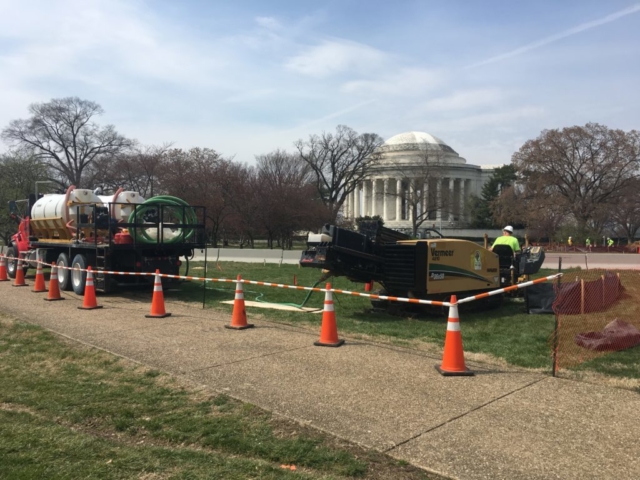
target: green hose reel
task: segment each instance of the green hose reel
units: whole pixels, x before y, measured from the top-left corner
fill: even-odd
[[[142,227],[131,227],[129,232],[137,242],[149,244],[166,243],[182,243],[192,238],[195,233],[194,228],[190,228],[184,225],[198,225],[198,220],[195,212],[184,200],[171,196],[155,196],[136,206],[134,212],[129,216],[128,223],[139,225],[147,225]],[[157,218],[157,222],[149,223],[145,218],[153,215]],[[173,228],[171,224],[181,224],[181,227]],[[162,218],[157,217],[162,213]]]

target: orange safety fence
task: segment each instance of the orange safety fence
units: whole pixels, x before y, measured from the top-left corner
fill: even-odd
[[[563,278],[576,280],[555,284],[556,297],[553,307],[556,318],[556,328],[550,339],[554,360],[554,374],[560,370],[574,368],[601,357],[631,348],[640,349],[640,270],[622,270],[614,272],[603,270],[575,271]]]
[[[553,309],[556,314],[581,314],[595,312],[607,309],[611,305],[616,302],[623,290],[619,274],[615,274],[611,272],[606,272],[591,280],[580,278],[573,282],[558,284],[556,288],[556,298],[553,304]]]
[[[325,292],[329,291],[340,294],[355,296],[365,297],[377,300],[402,302],[404,303],[428,305],[449,307],[451,303],[444,301],[428,300],[422,299],[373,294],[366,293],[333,288],[329,290],[315,287],[309,287],[251,280],[187,276],[146,272],[122,272],[116,271],[100,270],[98,273],[106,275],[144,276],[153,277],[157,275],[162,278],[166,278],[193,281],[228,283],[234,283],[239,282],[246,284],[287,289],[320,292]],[[38,260],[27,260],[5,256],[6,260],[41,264],[48,268],[55,265]],[[68,267],[58,265],[57,268],[72,271],[80,271],[87,272],[87,269]]]
[[[379,300],[415,304],[450,307],[452,304],[446,301],[441,301],[383,295],[366,293],[333,288],[329,290],[315,287],[308,287],[242,279],[233,279],[187,276],[146,272],[120,272],[116,271],[100,270],[99,273],[105,275],[150,276],[158,276],[164,278],[179,279],[193,281],[231,283],[239,282],[254,285],[297,290],[302,290],[318,292],[325,292],[329,291],[340,294],[363,297]],[[456,302],[459,303],[465,303],[470,302],[488,297],[505,293],[528,287],[528,286],[553,280],[563,275],[562,272],[549,276],[476,295],[469,296]],[[83,269],[71,267],[66,267],[58,265],[58,269],[82,271],[88,271],[87,269]],[[28,263],[36,263],[48,267],[54,266],[40,260],[29,260]],[[26,261],[18,258],[5,256],[6,260],[16,260],[20,262]]]

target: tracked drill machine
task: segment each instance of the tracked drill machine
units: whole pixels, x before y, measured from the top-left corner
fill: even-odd
[[[300,266],[323,269],[325,276],[344,276],[355,282],[369,283],[376,282],[383,287],[381,294],[393,296],[437,300],[448,300],[452,294],[467,296],[509,286],[522,276],[538,272],[544,260],[544,251],[539,247],[531,247],[516,255],[510,250],[493,252],[471,241],[441,237],[415,240],[404,234],[382,226],[379,221],[361,222],[358,233],[332,225],[325,225],[320,234],[310,234],[300,260]],[[502,296],[493,296],[492,301],[499,302]]]

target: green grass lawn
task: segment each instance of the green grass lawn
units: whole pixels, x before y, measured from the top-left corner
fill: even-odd
[[[523,302],[507,298],[501,307],[483,311],[474,304],[459,309],[465,351],[492,355],[516,366],[531,368],[551,368],[550,348],[547,340],[554,330],[554,315],[528,315]],[[334,299],[339,332],[365,335],[402,344],[425,342],[442,346],[446,332],[447,309],[440,307],[429,307],[428,313],[395,315],[373,309],[370,300],[366,298],[335,294]],[[318,270],[291,265],[221,262],[219,270],[214,263],[209,263],[207,276],[217,278],[235,278],[238,273],[245,279],[288,284],[293,284],[295,275],[298,285],[313,287],[322,273]],[[245,299],[269,302],[302,305],[319,308],[323,308],[324,294],[319,292],[311,293],[279,288],[244,285]],[[320,325],[321,317],[317,314],[248,308],[248,315],[262,315],[269,320],[293,324]],[[208,283],[205,295],[207,307],[221,308],[231,313],[231,306],[221,305],[220,301],[234,299],[235,283]],[[203,302],[202,284],[194,282],[183,285],[179,293],[169,293],[167,298]],[[343,277],[329,279],[334,288],[364,292],[363,284],[354,283]],[[203,276],[204,271],[202,263],[191,264],[190,275]],[[326,282],[321,282],[317,287],[324,287]],[[547,275],[554,272],[543,272]]]
[[[0,315],[0,475],[2,479],[86,478],[267,479],[291,479],[390,478],[417,479],[434,478],[415,468],[386,456],[357,447],[284,419],[276,418],[252,405],[176,383],[172,377],[135,365],[106,353],[63,341],[38,327],[20,324]]]
[[[465,352],[490,355],[517,367],[541,369],[552,373],[552,363],[550,338],[554,330],[555,316],[550,314],[527,314],[522,298],[507,298],[499,308],[482,310],[474,302],[460,307],[460,321]],[[447,308],[429,307],[427,313],[395,315],[373,309],[368,298],[334,294],[334,300],[339,332],[373,337],[379,340],[405,345],[425,344],[443,346],[446,328]],[[207,278],[235,278],[238,273],[245,279],[293,285],[294,277],[299,285],[312,287],[317,283],[321,273],[316,269],[288,265],[230,262],[220,262],[218,268],[212,261],[208,266]],[[244,285],[245,299],[276,303],[292,304],[318,308],[323,308],[324,294],[278,288]],[[599,358],[580,367],[616,377],[640,378],[640,347],[623,352],[616,352]],[[317,314],[248,308],[248,316],[260,315],[271,321],[319,326],[322,318]],[[207,308],[219,308],[230,313],[232,308],[219,302],[234,299],[235,283],[208,283],[204,296]],[[201,282],[185,283],[179,293],[169,293],[168,298],[203,303],[203,290]],[[363,284],[354,283],[343,277],[329,279],[334,288],[364,292]],[[203,262],[191,264],[190,275],[204,276]],[[534,278],[555,274],[556,270],[541,270]],[[569,269],[564,271],[567,279],[581,269]],[[316,286],[324,287],[326,282],[321,282]]]

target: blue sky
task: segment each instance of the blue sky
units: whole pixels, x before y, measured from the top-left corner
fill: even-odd
[[[30,1],[0,0],[0,128],[17,118],[26,118],[28,104],[71,95],[98,102],[106,111],[99,123],[113,123],[119,132],[146,145],[172,142],[177,148],[210,147],[241,162],[252,163],[255,156],[279,148],[293,151],[293,142],[314,133],[333,130],[341,123],[361,132],[374,132],[386,139],[407,130],[424,131],[440,137],[473,165],[507,164],[515,150],[545,129],[595,122],[626,130],[640,129],[640,2],[611,0],[515,1],[236,1],[66,0]]]

